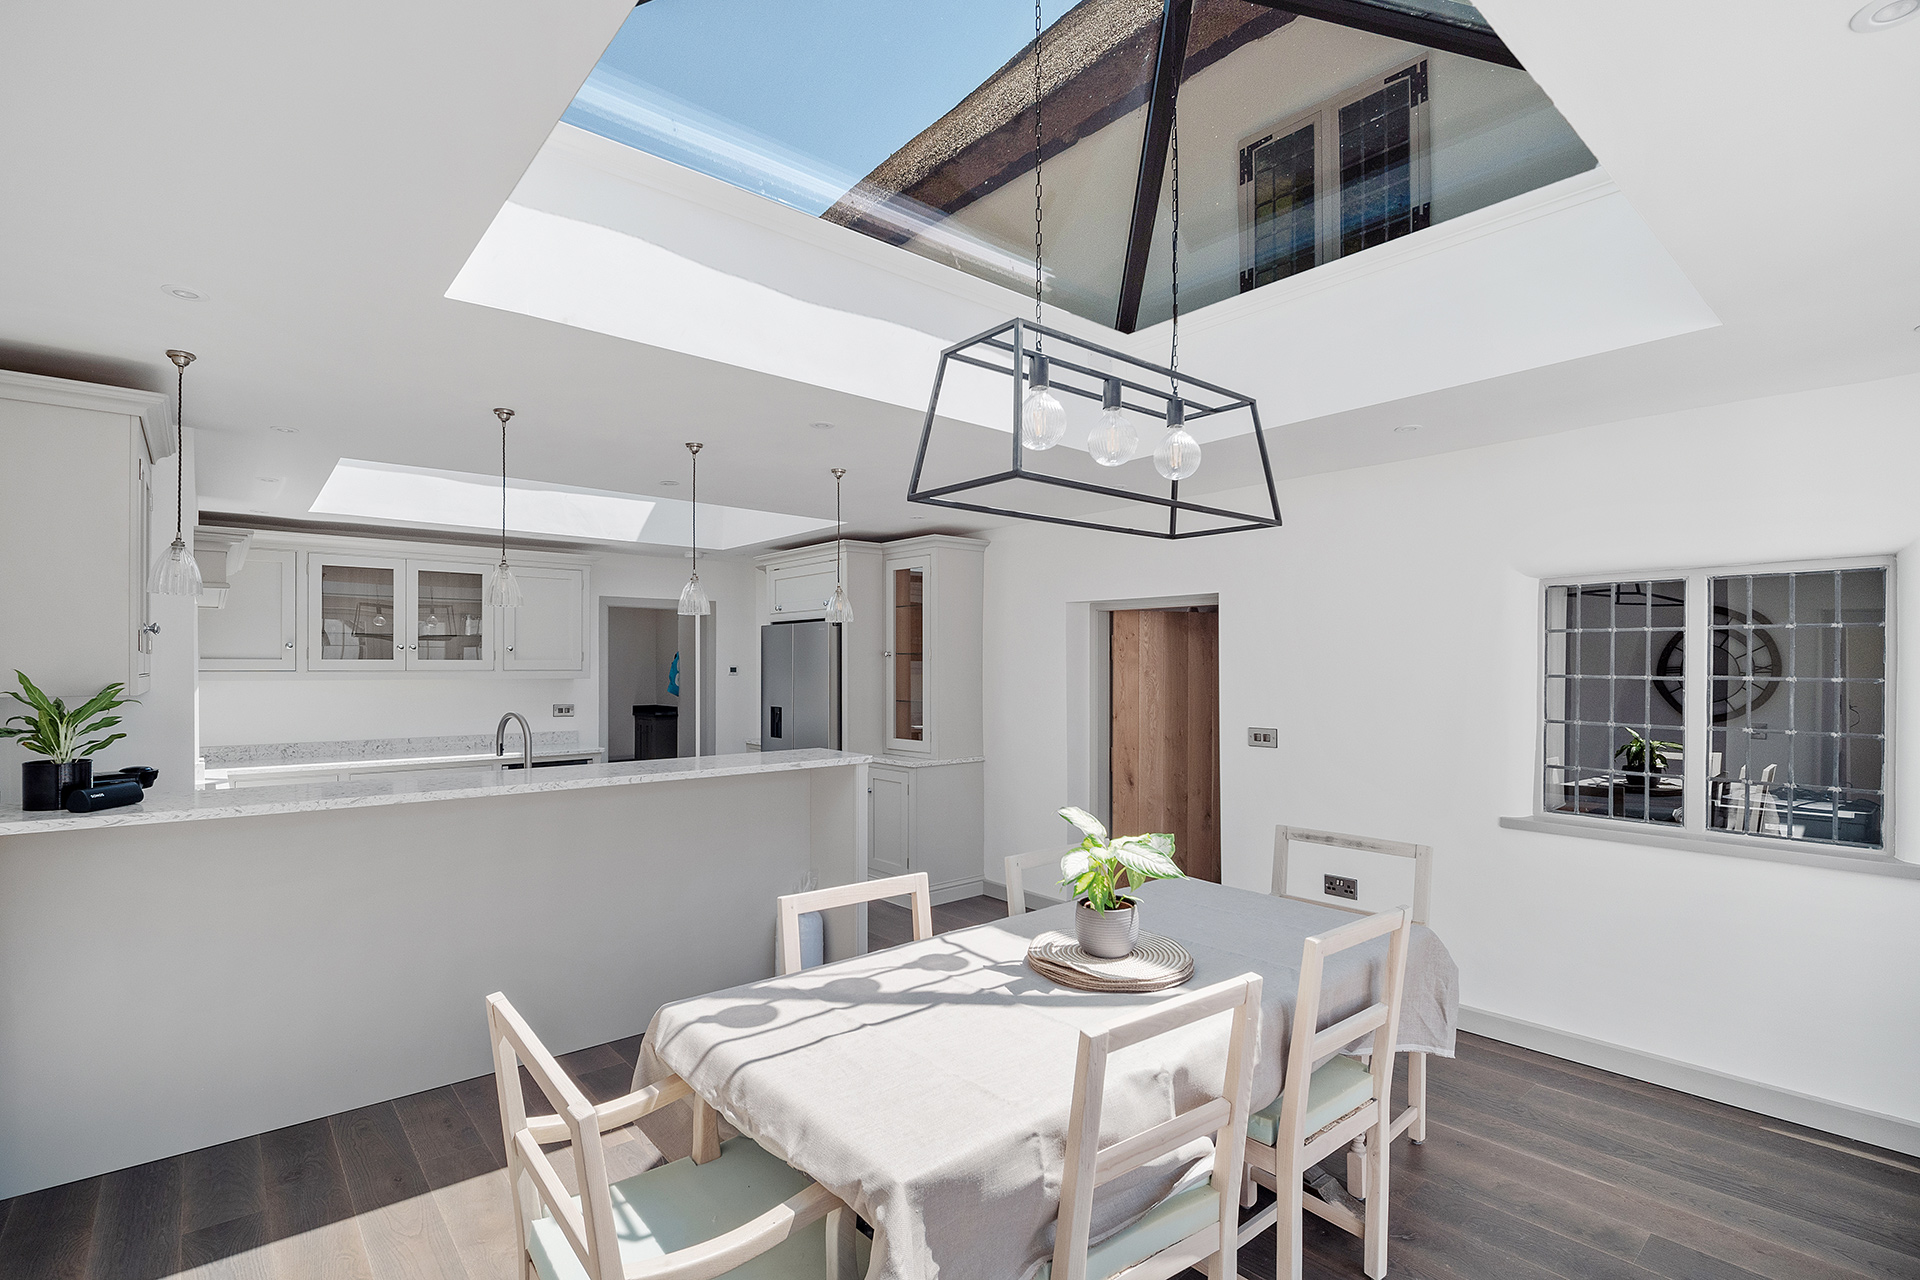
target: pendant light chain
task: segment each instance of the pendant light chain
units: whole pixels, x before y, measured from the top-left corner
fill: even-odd
[[[1043,24],[1041,0],[1034,0],[1034,93],[1033,97],[1035,177],[1034,186],[1034,233],[1035,255],[1034,294],[1036,327],[1042,323],[1043,251],[1042,168],[1042,111],[1043,85],[1041,51]],[[1035,332],[1035,352],[1042,348],[1045,336]]]
[[[1179,288],[1179,241],[1180,207],[1178,115],[1177,91],[1171,108],[1171,296],[1172,314],[1170,358],[1171,388],[1177,398],[1179,390],[1178,360]]]

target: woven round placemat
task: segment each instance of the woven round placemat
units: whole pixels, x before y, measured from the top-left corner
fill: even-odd
[[[1114,960],[1092,956],[1083,950],[1072,935],[1051,930],[1034,938],[1027,954],[1027,964],[1035,973],[1061,985],[1083,990],[1120,993],[1150,992],[1171,988],[1187,981],[1193,975],[1193,960],[1177,942],[1160,935],[1142,932],[1131,955]]]

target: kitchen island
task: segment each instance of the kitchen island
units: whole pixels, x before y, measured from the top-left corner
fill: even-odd
[[[156,797],[136,806],[87,814],[0,809],[0,1140],[0,1199],[490,1072],[483,997],[504,990],[557,1052],[638,1033],[661,1003],[771,975],[776,894],[866,878],[868,756],[809,750],[576,766],[524,775],[487,769],[400,773],[342,782]],[[830,958],[864,948],[864,913],[847,908],[827,921]]]

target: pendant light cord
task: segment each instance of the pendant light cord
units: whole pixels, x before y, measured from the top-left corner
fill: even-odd
[[[505,562],[507,551],[507,420],[503,417],[501,421],[502,489],[502,561]]]
[[[183,411],[184,375],[185,363],[176,361],[177,373],[176,401],[177,455],[176,512],[176,542],[183,542],[184,458],[184,415]]]
[[[1041,52],[1043,25],[1041,0],[1034,0],[1034,91],[1033,95],[1035,176],[1034,187],[1034,235],[1035,257],[1034,294],[1036,327],[1042,322],[1043,211],[1042,206],[1042,109],[1043,87]],[[1036,352],[1042,348],[1045,336],[1036,332],[1035,343]]]

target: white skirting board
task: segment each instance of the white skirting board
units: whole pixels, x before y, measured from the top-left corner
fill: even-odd
[[[930,896],[932,904],[939,905],[981,896],[983,891],[983,881],[978,879],[950,883],[931,889]],[[1004,892],[1000,895],[1004,900]]]
[[[1920,1122],[1858,1108],[1488,1011],[1461,1006],[1459,1029],[1508,1043],[1902,1153],[1920,1156]]]

